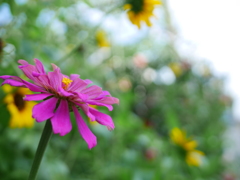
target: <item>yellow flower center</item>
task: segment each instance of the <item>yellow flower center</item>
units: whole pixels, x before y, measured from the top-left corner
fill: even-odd
[[[109,47],[110,45],[110,44],[107,39],[106,37],[106,33],[102,30],[100,32],[99,30],[96,34],[96,39],[98,46],[103,47]]]
[[[69,86],[71,83],[73,81],[65,77],[62,79],[63,87],[65,90],[69,87]]]

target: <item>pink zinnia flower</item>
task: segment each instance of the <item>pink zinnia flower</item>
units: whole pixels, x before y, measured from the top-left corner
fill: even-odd
[[[46,73],[40,60],[35,59],[35,66],[30,64],[24,60],[17,61],[21,64],[19,67],[29,79],[33,80],[33,83],[28,82],[16,76],[4,75],[0,77],[5,81],[1,84],[8,84],[12,86],[25,87],[34,92],[41,92],[37,94],[26,95],[24,100],[29,101],[35,101],[44,100],[33,107],[33,118],[35,118],[37,122],[41,122],[50,119],[54,133],[63,136],[70,132],[72,128],[72,125],[70,121],[70,116],[69,112],[73,111],[77,122],[78,130],[90,149],[94,147],[97,143],[97,138],[88,127],[79,113],[78,109],[82,109],[85,114],[89,117],[91,121],[96,121],[110,129],[114,129],[114,124],[111,117],[89,106],[89,105],[106,106],[110,111],[113,109],[112,104],[120,103],[117,98],[111,97],[110,93],[95,85],[89,86],[92,82],[89,80],[83,80],[79,78],[80,76],[76,74],[71,74],[69,77],[61,73],[60,68],[53,64],[52,63],[53,71]]]

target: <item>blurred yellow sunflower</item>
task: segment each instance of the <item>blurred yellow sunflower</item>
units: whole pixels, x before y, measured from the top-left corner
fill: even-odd
[[[183,151],[185,155],[185,159],[188,165],[199,166],[200,166],[202,162],[202,158],[204,155],[205,154],[201,151],[195,149],[197,146],[197,142],[186,137],[186,133],[178,128],[173,128],[170,133],[171,140],[172,140],[174,144],[180,147]]]
[[[98,30],[100,31],[97,31],[96,35],[95,38],[96,36],[97,45],[100,47],[109,47],[110,45],[109,41],[107,39],[105,31],[101,30]]]
[[[37,103],[30,101],[24,101],[23,98],[26,94],[32,94],[31,91],[26,88],[20,88],[22,87],[16,88],[15,88],[9,85],[5,84],[6,85],[2,86],[3,90],[6,94],[5,98],[4,99],[4,103],[8,104],[7,105],[7,108],[10,113],[10,121],[9,125],[11,128],[15,128],[32,127],[34,123],[34,119],[32,117],[32,110],[33,106]]]
[[[127,0],[127,2],[124,6],[124,9],[127,10],[128,10],[128,16],[131,22],[136,25],[137,25],[139,29],[141,27],[141,23],[142,21],[146,23],[149,26],[151,26],[151,23],[149,19],[153,16],[154,16],[153,12],[155,5],[160,5],[163,3],[159,0]]]
[[[178,77],[182,75],[183,73],[183,68],[182,68],[180,63],[174,62],[173,62],[169,64],[170,69],[171,69],[176,77]]]

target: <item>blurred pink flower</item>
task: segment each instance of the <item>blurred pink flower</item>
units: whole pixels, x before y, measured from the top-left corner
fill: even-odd
[[[114,129],[114,124],[111,117],[89,106],[91,105],[106,106],[110,111],[113,109],[112,104],[120,103],[117,98],[111,97],[110,93],[95,85],[89,86],[92,82],[88,79],[84,80],[80,79],[78,74],[71,74],[69,77],[61,73],[60,68],[53,64],[52,63],[53,71],[46,73],[40,60],[35,59],[35,65],[30,65],[27,61],[23,60],[17,61],[21,64],[19,67],[29,79],[33,81],[33,83],[28,82],[16,76],[4,75],[0,77],[5,81],[1,84],[8,84],[12,86],[25,87],[34,92],[41,92],[37,94],[26,95],[24,100],[29,101],[34,101],[45,100],[33,107],[33,111],[32,113],[37,122],[41,122],[50,119],[54,133],[63,136],[70,132],[72,128],[72,125],[70,121],[70,116],[69,112],[73,111],[75,116],[79,132],[88,145],[91,150],[97,143],[97,138],[88,127],[79,113],[78,109],[82,109],[85,114],[89,117],[91,121],[96,121],[100,124],[105,125],[109,129]]]
[[[138,54],[134,56],[133,59],[134,65],[139,68],[142,69],[148,66],[148,59],[142,54]]]
[[[235,175],[228,173],[230,174],[224,174],[224,180],[236,180],[236,179]]]
[[[145,152],[145,158],[148,160],[154,160],[157,156],[157,150],[152,148],[148,148]]]

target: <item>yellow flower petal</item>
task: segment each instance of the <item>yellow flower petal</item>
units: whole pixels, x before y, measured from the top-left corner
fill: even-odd
[[[2,87],[2,88],[5,93],[9,93],[13,91],[13,87],[7,84],[4,84]]]
[[[97,32],[96,35],[96,40],[99,47],[109,47],[110,45],[110,44],[107,39],[106,37],[106,33],[102,30],[101,30]]]
[[[153,11],[155,7],[155,5],[157,5],[161,4],[161,1],[155,0],[143,0],[142,8],[141,9],[140,7],[141,11],[138,11],[132,6],[136,4],[125,4],[124,7],[125,10],[129,10],[128,12],[128,16],[131,22],[136,25],[137,25],[139,29],[141,27],[141,23],[142,21],[146,23],[149,26],[151,26],[151,23],[149,19],[153,16]],[[139,9],[138,7],[137,9]]]
[[[32,109],[35,104],[36,106],[36,103],[34,102],[24,102],[26,103],[24,109],[21,111],[18,110],[18,109],[13,103],[8,105],[7,108],[9,111],[11,116],[10,121],[9,127],[14,128],[32,127],[34,123],[34,119],[32,117]]]
[[[19,93],[23,95],[24,96],[27,94],[32,94],[32,92],[27,88],[23,88],[21,87],[17,89],[17,93]]]
[[[171,70],[172,70],[176,77],[177,77],[181,76],[183,72],[182,68],[179,63],[170,63],[169,66]]]
[[[157,5],[161,5],[162,3],[162,1],[156,0],[147,0],[143,2],[146,4]]]
[[[181,146],[185,146],[184,145],[186,142],[186,137],[185,132],[182,131],[178,128],[173,128],[170,135],[171,138],[174,143]]]
[[[197,146],[197,142],[193,140],[191,141],[189,141],[184,144],[184,148],[188,151],[195,149]]]
[[[8,104],[9,103],[13,103],[14,101],[13,95],[11,94],[7,94],[9,95],[6,95],[3,101],[4,101],[4,103]]]
[[[202,159],[204,155],[204,153],[200,151],[196,150],[192,150],[194,151],[189,151],[186,156],[186,161],[188,165],[196,166],[200,166],[202,163]]]
[[[204,155],[205,154],[201,151],[195,149],[197,146],[197,142],[193,140],[189,140],[186,136],[185,132],[181,130],[178,128],[173,128],[171,131],[170,135],[171,139],[174,143],[180,147],[181,147],[181,149],[185,151],[186,155],[186,160],[187,164],[191,165],[198,166],[202,163],[202,158]]]
[[[130,4],[125,4],[123,7],[124,10],[128,10],[132,8],[132,5]]]

